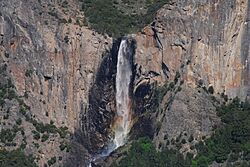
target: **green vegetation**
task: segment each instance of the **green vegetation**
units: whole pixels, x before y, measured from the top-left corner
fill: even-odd
[[[57,133],[57,127],[53,124],[46,124],[39,122],[35,121],[37,120],[31,119],[30,121],[34,126],[38,132],[43,133],[47,132],[48,133],[53,133],[51,134]]]
[[[29,107],[25,105],[23,101],[16,93],[15,87],[10,78],[8,77],[7,72],[7,65],[2,65],[4,66],[0,66],[0,81],[1,79],[0,86],[0,104],[1,108],[5,103],[5,102],[6,99],[10,100],[14,100],[13,99],[17,100],[20,106],[25,108],[28,109]]]
[[[214,134],[208,139],[196,145],[196,148],[198,152],[198,156],[193,160],[192,167],[198,167],[202,166],[206,167],[214,161],[220,163],[224,162],[229,159],[231,162],[235,162],[236,160],[240,160],[240,162],[249,161],[250,159],[250,103],[241,103],[237,97],[233,102],[226,106],[222,106],[222,107],[218,109],[218,116],[221,117],[222,125],[220,128],[215,129]]]
[[[176,85],[178,81],[181,76],[179,71],[176,71],[175,80],[174,78],[174,82]]]
[[[202,137],[203,141],[200,141],[198,144],[191,146],[191,150],[196,149],[197,151],[197,155],[194,159],[192,154],[188,153],[185,159],[182,154],[179,153],[178,149],[180,149],[182,144],[184,144],[187,142],[191,143],[195,138],[191,134],[187,140],[184,139],[180,136],[175,139],[177,140],[172,139],[171,144],[176,146],[177,150],[169,150],[165,148],[161,152],[157,152],[154,146],[151,141],[147,138],[142,138],[138,140],[133,142],[131,147],[123,159],[116,163],[111,166],[116,167],[134,167],[141,166],[145,167],[149,166],[160,167],[207,167],[215,161],[218,163],[222,163],[226,162],[227,167],[233,167],[237,166],[242,167],[246,167],[250,166],[250,103],[243,103],[237,98],[227,105],[224,105],[217,109],[217,115],[221,118],[222,124],[214,130],[214,132],[210,138]],[[169,143],[165,145],[169,145]]]
[[[27,110],[26,106],[23,106],[23,104],[20,108],[19,112],[23,115],[26,115],[27,111]]]
[[[54,17],[58,18],[58,17],[57,13],[53,11],[49,11],[48,14]]]
[[[12,83],[10,79],[9,78],[6,82],[2,81],[1,80],[0,87],[0,106],[1,106],[6,102],[3,100],[7,99],[11,100],[15,98],[17,98],[17,96],[14,89],[14,85]]]
[[[175,150],[170,150],[166,149],[161,152],[157,152],[155,148],[150,139],[146,138],[140,138],[140,139],[132,143],[132,145],[128,152],[128,155],[124,158],[117,164],[113,164],[112,167],[139,167],[137,166],[146,167],[153,167],[151,166],[158,167],[190,167],[191,165],[191,161],[189,157],[189,155],[185,160],[184,156],[177,151]]]
[[[16,135],[16,133],[11,129],[2,129],[0,135],[0,141],[3,143],[12,142],[14,139]]]
[[[7,74],[7,66],[0,66],[0,80],[1,78],[0,87],[0,107],[3,112],[3,120],[11,119],[7,122],[0,123],[4,126],[0,130],[0,142],[1,146],[0,151],[0,167],[35,167],[37,166],[32,156],[25,156],[24,150],[27,145],[27,137],[25,134],[24,127],[22,127],[23,121],[31,122],[34,127],[32,133],[35,140],[31,142],[38,149],[40,144],[34,141],[37,140],[44,142],[48,140],[51,134],[56,134],[62,138],[65,138],[68,134],[68,127],[56,127],[52,121],[48,124],[42,123],[35,120],[35,116],[30,113],[30,107],[25,104],[21,97],[16,94],[15,88]],[[17,117],[15,117],[13,122],[13,115],[16,116],[16,115],[12,114],[9,106],[4,104],[9,100],[13,100],[17,109],[19,108],[19,113],[16,113]],[[31,67],[25,71],[26,77],[31,77],[33,73],[33,69]],[[56,163],[56,157],[52,157],[48,162],[49,167],[55,163]],[[70,146],[65,144],[64,149],[69,150]],[[27,91],[23,97],[24,98],[28,98]],[[5,150],[5,146],[7,148],[16,149],[14,150]],[[17,133],[22,135],[22,139],[20,135],[19,134],[17,138]],[[13,125],[13,127],[10,126]]]
[[[63,141],[65,142],[61,142],[59,148],[60,146],[60,150],[63,151],[66,149],[66,153],[67,151],[68,153],[71,148],[69,144],[70,143]]]
[[[22,123],[22,119],[20,118],[19,117],[16,121],[17,126],[18,125],[21,125]]]
[[[39,143],[32,142],[34,146],[38,149],[40,147],[39,144]]]
[[[18,126],[14,125],[12,129],[2,129],[0,133],[0,140],[1,142],[6,144],[7,143],[12,143],[15,137],[17,132],[21,130]]]
[[[66,127],[62,127],[58,128],[53,124],[48,124],[40,123],[33,119],[31,121],[35,127],[37,131],[41,133],[45,133],[45,132],[49,134],[53,134],[57,133],[59,134],[61,138],[65,138],[65,137],[68,133],[67,129],[68,131],[68,128]]]
[[[68,133],[68,129],[67,127],[63,127],[57,128],[53,123],[52,121],[50,124],[46,124],[38,122],[32,118],[28,118],[28,116],[25,116],[29,119],[27,120],[32,123],[36,130],[34,130],[32,131],[33,135],[33,137],[35,140],[39,140],[41,138],[41,141],[44,142],[47,140],[48,140],[50,134],[54,134],[58,133],[59,134],[61,138],[65,138]],[[40,133],[44,134],[41,136]]]
[[[63,1],[62,3],[62,7],[67,8],[68,6],[68,1]]]
[[[68,127],[64,126],[63,127],[59,127],[57,130],[57,131],[59,134],[61,138],[65,138],[68,133]]]
[[[56,163],[56,157],[52,157],[49,161],[48,159],[48,165],[50,166]]]
[[[157,103],[161,104],[160,103],[162,102],[163,98],[167,93],[168,91],[172,91],[175,90],[175,94],[176,93],[182,90],[181,85],[182,84],[184,83],[180,83],[178,87],[178,84],[177,84],[180,79],[181,75],[179,71],[177,71],[174,79],[174,82],[168,82],[161,86],[157,86],[155,89],[154,98],[158,99],[157,100]]]
[[[3,167],[37,167],[37,166],[34,162],[34,158],[31,156],[26,156],[22,150],[20,149],[19,149],[12,151],[0,150],[0,166]]]
[[[21,106],[20,112],[25,116],[26,120],[27,121],[31,123],[32,123],[36,130],[37,131],[33,131],[34,137],[36,140],[40,139],[40,133],[44,133],[46,132],[48,134],[54,134],[58,133],[59,134],[61,138],[65,138],[68,133],[68,128],[65,126],[57,128],[53,123],[53,121],[50,122],[50,124],[45,124],[41,122],[39,122],[32,118],[27,114],[28,110],[28,109],[25,105]],[[48,137],[44,136],[43,140],[45,141],[47,140],[46,138]]]
[[[39,140],[40,138],[40,133],[34,130],[31,132],[33,133],[33,137],[35,140]]]
[[[84,0],[82,4],[82,10],[84,10],[86,16],[91,27],[100,33],[106,33],[111,36],[118,37],[122,36],[126,34],[138,31],[146,25],[153,21],[156,11],[160,9],[163,5],[169,2],[169,0],[142,0],[138,1],[130,0],[121,0],[123,1],[115,0]]]
[[[44,142],[48,140],[49,136],[48,134],[43,134],[41,141]]]

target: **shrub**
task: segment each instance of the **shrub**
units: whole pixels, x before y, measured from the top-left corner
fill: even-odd
[[[210,138],[203,138],[204,141],[201,141],[194,146],[190,146],[192,150],[197,149],[197,154],[194,159],[192,155],[187,155],[185,159],[178,151],[174,150],[163,149],[162,152],[157,152],[153,144],[150,139],[146,138],[141,138],[138,140],[133,142],[130,148],[125,156],[121,159],[119,163],[112,164],[112,167],[135,167],[139,166],[148,167],[154,166],[161,167],[207,167],[215,161],[218,163],[223,163],[226,161],[232,164],[228,164],[234,166],[233,162],[238,162],[240,166],[249,166],[250,154],[250,104],[246,102],[242,103],[238,98],[235,98],[230,104],[221,106],[222,107],[218,108],[217,114],[221,119],[222,123],[214,132]],[[183,139],[184,140],[177,139],[176,143],[173,138],[170,143],[178,148],[181,144],[185,144],[187,142]],[[192,134],[187,141],[191,142],[195,139]]]
[[[17,96],[15,90],[11,89],[10,88],[7,94],[7,97],[5,97],[11,100],[17,98]]]
[[[43,134],[42,137],[41,141],[44,142],[47,140],[48,140],[49,136],[48,134]]]
[[[61,127],[57,130],[61,138],[65,138],[68,133],[68,129],[65,125],[64,127]]]
[[[63,8],[67,8],[68,6],[68,1],[63,1],[62,6]]]
[[[32,119],[30,120],[31,122],[34,126],[38,132],[43,133],[45,132],[50,133],[57,133],[57,131],[58,131],[56,126],[52,124],[46,124],[35,121],[37,120]]]
[[[58,16],[56,12],[49,11],[48,14],[54,17],[58,18]]]
[[[3,116],[4,121],[5,120],[9,118],[9,114],[7,114]]]
[[[45,133],[45,131],[48,135],[50,134],[54,134],[58,133],[59,134],[61,138],[65,138],[68,133],[68,128],[66,126],[57,128],[53,123],[53,121],[50,122],[50,124],[46,124],[39,122],[38,122],[35,120],[31,118],[29,120],[33,125],[36,129],[37,132],[41,133]]]
[[[16,121],[17,126],[18,125],[21,125],[22,123],[21,117],[20,119],[19,117]]]
[[[4,150],[0,150],[0,166],[5,167],[38,167],[34,161],[34,158],[31,156],[26,156],[22,150],[20,149],[16,149],[18,150],[8,151]]]
[[[31,132],[33,133],[33,137],[35,140],[39,140],[40,138],[40,133],[34,130]]]
[[[26,107],[25,106],[21,106],[20,111],[20,112],[22,115],[26,115],[27,111]]]
[[[38,143],[33,142],[34,146],[38,149],[40,147]]]
[[[26,99],[29,97],[28,93],[29,92],[25,91],[24,96]]]
[[[185,139],[182,139],[181,142],[182,144],[186,144],[187,143]]]
[[[61,142],[59,148],[60,146],[60,150],[63,151],[66,149],[67,152],[69,152],[70,148],[71,148],[69,144],[66,142]]]
[[[214,161],[218,163],[222,163],[231,158],[231,161],[235,161],[236,158],[240,152],[243,152],[243,159],[245,158],[250,150],[250,125],[249,127],[250,121],[250,108],[249,110],[250,105],[247,103],[241,103],[239,99],[235,98],[231,103],[225,106],[225,105],[219,108],[217,114],[221,119],[223,123],[219,128],[215,129],[214,134],[208,139],[196,145],[196,147],[198,154],[195,160],[199,166],[206,166],[206,167]],[[230,153],[236,154],[231,156]]]
[[[56,157],[52,157],[49,161],[48,159],[48,162],[47,162],[49,166],[50,166],[56,163]]]
[[[161,167],[189,167],[191,164],[191,160],[185,159],[184,156],[177,151],[175,150],[170,150],[166,149],[161,152],[157,152],[153,144],[149,138],[141,138],[138,140],[133,142],[131,147],[128,152],[128,155],[119,162],[119,164],[113,164],[112,167],[138,167],[136,166],[150,167],[154,166]]]
[[[13,141],[16,135],[16,132],[12,129],[2,129],[0,135],[0,141],[4,143],[11,142]]]

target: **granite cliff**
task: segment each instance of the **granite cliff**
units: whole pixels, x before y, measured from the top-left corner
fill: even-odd
[[[0,0],[0,66],[1,96],[0,128],[2,136],[7,129],[11,130],[12,141],[1,139],[0,149],[14,150],[21,147],[26,155],[32,154],[38,166],[86,166],[90,156],[99,152],[105,146],[112,135],[111,128],[112,120],[115,114],[115,80],[117,57],[118,50],[121,39],[115,39],[104,34],[100,34],[88,26],[84,13],[81,9],[82,1],[72,0],[65,1],[55,0],[32,1],[28,0]],[[136,139],[141,136],[149,136],[160,151],[164,146],[176,147],[168,143],[173,139],[180,138],[187,139],[191,136],[198,142],[204,137],[210,136],[213,128],[219,124],[220,120],[216,115],[216,107],[238,96],[243,101],[250,99],[250,69],[249,65],[250,53],[250,4],[249,0],[173,0],[158,10],[154,19],[139,32],[128,35],[135,40],[132,47],[134,49],[133,70],[133,79],[131,85],[131,96],[133,97],[134,125],[131,130],[130,139]],[[181,146],[181,152],[195,152],[190,149],[193,143],[187,143]],[[102,166],[107,165],[120,154],[118,149],[118,154],[114,153]]]
[[[235,0],[231,1],[172,1],[172,3],[163,7],[158,11],[154,22],[140,33],[135,36],[137,43],[137,50],[135,58],[135,63],[137,63],[137,72],[138,76],[136,84],[145,83],[145,79],[149,82],[156,82],[160,85],[164,85],[164,83],[173,81],[176,86],[179,91],[171,91],[165,95],[161,104],[163,108],[162,114],[157,115],[157,120],[162,123],[159,135],[154,136],[156,141],[163,141],[164,133],[171,137],[176,137],[182,132],[188,131],[192,134],[199,138],[210,133],[212,128],[218,121],[214,112],[216,105],[206,92],[210,89],[213,96],[228,99],[238,96],[243,100],[249,100],[249,57],[249,20],[250,10],[249,1],[240,1]]]
[[[14,1],[1,1],[0,29],[1,39],[1,66],[6,66],[5,71],[0,71],[5,73],[12,82],[15,88],[17,96],[23,99],[23,103],[29,107],[28,114],[37,121],[46,124],[53,123],[56,127],[60,127],[64,126],[68,128],[69,135],[66,141],[60,139],[60,136],[53,135],[47,140],[43,142],[34,140],[32,132],[35,128],[29,121],[25,121],[25,117],[19,114],[20,105],[1,105],[1,129],[6,129],[14,125],[16,120],[20,117],[23,123],[21,125],[24,129],[25,135],[27,139],[27,147],[24,149],[27,154],[33,154],[37,159],[38,166],[44,166],[51,158],[56,157],[57,161],[56,166],[61,166],[66,159],[66,152],[64,148],[68,145],[76,132],[81,126],[81,119],[86,114],[88,106],[88,96],[91,86],[94,82],[95,75],[98,67],[102,60],[102,56],[112,42],[110,38],[96,33],[82,25],[83,16],[79,9],[78,1]],[[81,151],[86,152],[85,148],[80,144],[75,146]],[[3,119],[4,114],[9,111],[9,119]],[[13,141],[22,143],[18,136]],[[64,157],[62,161],[58,161],[59,155]],[[16,149],[18,146],[9,149]],[[35,146],[34,142],[39,144]],[[4,143],[3,147],[7,146]]]

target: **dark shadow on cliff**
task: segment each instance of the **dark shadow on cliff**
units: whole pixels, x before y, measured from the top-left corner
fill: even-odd
[[[159,103],[157,99],[157,93],[155,90],[155,86],[157,85],[153,84],[145,83],[146,84],[142,84],[138,85],[134,91],[133,98],[133,106],[134,116],[136,117],[136,121],[133,126],[130,132],[130,138],[131,140],[135,140],[141,137],[149,137],[151,140],[154,136],[155,130],[155,124],[152,119],[151,114],[152,114],[156,111],[159,106]]]
[[[89,103],[87,108],[82,107],[82,113],[80,125],[81,125],[81,129],[78,129],[72,138],[71,143],[71,149],[70,154],[67,161],[64,165],[66,167],[82,167],[87,165],[91,155],[100,154],[106,148],[108,143],[112,137],[112,132],[111,128],[112,122],[114,118],[116,110],[115,97],[115,86],[117,57],[119,49],[120,44],[122,39],[121,38],[114,41],[111,50],[104,53],[103,58],[96,75],[94,83],[90,89],[89,94]],[[131,67],[133,71],[135,71],[134,62],[133,58],[135,53],[136,45],[135,40],[128,38],[129,45],[129,49],[131,49],[131,53],[129,58],[131,63]],[[130,92],[132,92],[133,88],[134,72],[131,79]]]

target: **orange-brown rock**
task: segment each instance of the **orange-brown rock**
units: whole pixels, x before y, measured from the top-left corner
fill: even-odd
[[[148,27],[144,29],[144,33],[136,35],[137,46],[136,63],[141,66],[142,74],[148,76],[150,71],[154,71],[162,75],[154,77],[154,80],[163,82],[167,80],[161,68],[163,61],[170,70],[169,74],[172,79],[175,75],[176,71],[182,71],[186,84],[195,87],[198,80],[203,80],[205,86],[212,85],[216,93],[220,93],[224,92],[232,98],[237,96],[245,100],[246,97],[249,98],[250,77],[249,64],[249,20],[250,12],[249,1],[245,0],[234,0],[230,1],[220,0],[214,1],[184,1],[186,2],[174,1],[170,5],[166,5],[158,11],[155,22],[155,26],[153,27],[156,31],[156,36],[162,44],[162,49],[155,44],[155,38],[152,30]]]
[[[96,71],[102,60],[102,55],[110,46],[112,42],[110,38],[99,34],[82,25],[77,24],[77,19],[83,20],[83,14],[79,9],[80,5],[78,1],[72,0],[68,1],[67,8],[62,7],[63,1],[26,1],[12,0],[10,1],[2,1],[0,7],[0,39],[1,63],[6,64],[11,78],[19,96],[23,98],[26,105],[30,107],[30,113],[35,120],[44,124],[52,122],[58,127],[65,126],[69,128],[69,132],[73,135],[76,131],[81,129],[82,125],[82,116],[86,114],[88,106],[90,86],[94,83]],[[37,149],[32,145],[34,140],[31,132],[34,128],[31,123],[26,122],[22,124],[28,137],[26,150],[28,154],[32,154],[38,159],[38,166],[44,166],[51,157],[56,156],[56,157],[63,156],[63,160],[56,163],[57,166],[62,165],[66,160],[65,151],[60,150],[59,145],[63,141],[60,137],[55,135],[50,137],[46,143],[38,142],[41,148]],[[86,155],[86,150],[79,143],[77,150],[83,150],[80,164],[86,163],[86,159],[82,158]],[[18,107],[14,111],[18,113]],[[71,22],[67,21],[71,18]]]

